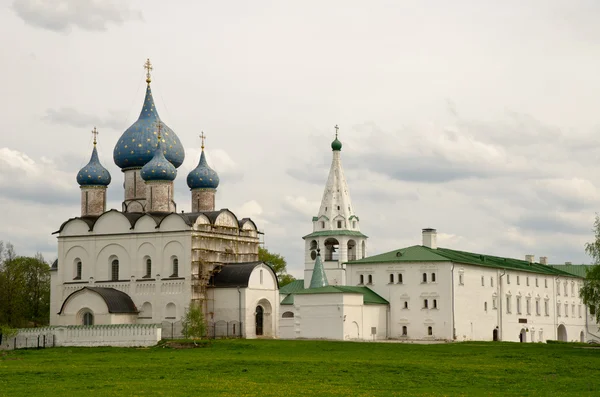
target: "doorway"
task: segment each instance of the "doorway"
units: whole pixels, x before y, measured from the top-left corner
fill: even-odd
[[[520,342],[524,343],[527,342],[527,337],[526,330],[523,328],[520,333],[519,336],[519,338]]]
[[[262,336],[263,334],[263,320],[264,310],[262,306],[257,306],[256,308],[255,315],[256,335],[258,336]]]
[[[493,341],[498,341],[498,330],[496,327],[493,331]]]
[[[560,341],[567,341],[567,334],[566,327],[562,324],[558,326],[557,333],[557,339]]]

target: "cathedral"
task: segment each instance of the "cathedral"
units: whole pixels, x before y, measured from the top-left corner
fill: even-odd
[[[106,192],[113,178],[100,162],[96,147],[97,132],[94,127],[94,145],[89,163],[80,170],[76,179],[81,189],[81,214],[64,222],[55,233],[58,239],[58,258],[51,268],[51,326],[139,324],[163,324],[163,331],[170,329],[173,337],[173,324],[181,329],[181,318],[192,303],[202,304],[209,333],[215,336],[276,337],[278,327],[278,280],[272,268],[258,260],[259,228],[250,218],[240,218],[228,209],[215,209],[219,176],[207,163],[202,134],[202,151],[197,167],[186,176],[191,196],[191,209],[178,212],[173,185],[185,156],[184,146],[176,134],[160,118],[153,99],[151,87],[151,65],[149,60],[145,63],[147,88],[140,116],[121,136],[115,144],[113,158],[124,177],[122,208],[106,210]]]

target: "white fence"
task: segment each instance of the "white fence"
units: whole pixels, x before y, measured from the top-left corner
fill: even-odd
[[[75,326],[59,326],[39,328],[19,329],[16,337],[3,338],[0,349],[39,348],[57,346],[79,346],[83,347],[104,346],[134,347],[139,346],[154,346],[161,340],[162,330],[160,324],[120,324],[115,325]]]

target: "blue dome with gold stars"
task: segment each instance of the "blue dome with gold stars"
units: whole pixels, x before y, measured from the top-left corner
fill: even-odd
[[[77,181],[80,186],[108,186],[111,181],[111,176],[108,170],[103,167],[100,163],[95,143],[90,160],[87,165],[80,170],[77,175]]]
[[[119,139],[114,149],[113,157],[116,165],[123,169],[141,167],[153,158],[157,141],[156,136],[159,123],[165,145],[165,151],[164,155],[169,162],[176,168],[183,163],[185,156],[184,148],[176,134],[165,124],[160,119],[153,100],[150,84],[148,83],[144,102],[142,110],[137,121],[130,126],[122,135]]]
[[[159,139],[158,147],[155,149],[153,158],[143,166],[141,170],[140,175],[144,181],[173,181],[176,177],[177,171],[174,165],[166,159],[165,154],[167,152],[165,146],[165,139],[159,136],[158,141]]]
[[[197,189],[201,188],[210,189],[216,189],[219,184],[219,178],[217,173],[213,169],[208,166],[205,155],[204,150],[202,150],[200,160],[197,167],[190,172],[187,177],[187,183],[190,189]]]

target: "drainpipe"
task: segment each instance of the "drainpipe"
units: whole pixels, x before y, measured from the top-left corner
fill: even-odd
[[[451,274],[452,295],[452,340],[456,340],[455,319],[455,303],[454,282],[454,269],[455,265],[453,261],[452,263]]]
[[[239,329],[240,335],[240,337],[243,337],[243,333],[242,328],[243,328],[242,317],[242,310],[241,295],[241,291],[239,285],[237,288],[238,294],[239,300],[238,298],[239,315],[240,331]]]
[[[503,300],[502,293],[502,279],[503,277],[506,273],[506,269],[503,269],[503,273],[499,276],[498,287],[498,309],[497,307],[499,318],[499,324],[498,322],[499,333],[498,337],[499,341],[503,341],[502,310],[502,304]]]

